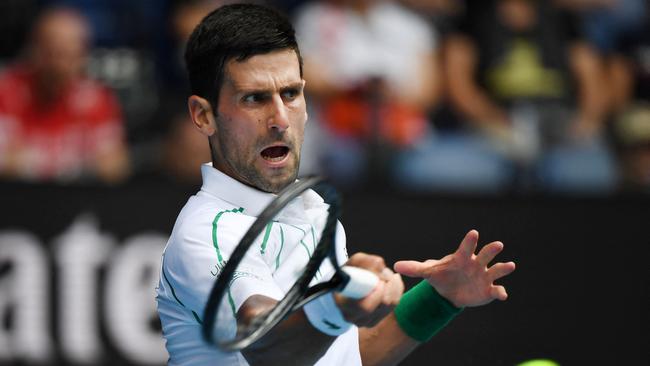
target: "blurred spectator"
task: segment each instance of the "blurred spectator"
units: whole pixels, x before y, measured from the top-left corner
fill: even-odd
[[[528,0],[467,1],[466,14],[456,32],[449,36],[446,49],[446,66],[448,79],[450,102],[461,118],[482,134],[489,137],[498,151],[516,164],[519,188],[534,185],[538,188],[555,190],[600,192],[610,190],[615,186],[617,177],[614,163],[604,137],[608,108],[605,81],[601,61],[595,52],[578,34],[576,20],[546,1]]]
[[[29,180],[52,180],[64,182],[94,179],[112,183],[126,178],[129,173],[129,161],[118,100],[108,88],[86,77],[84,73],[87,59],[89,36],[89,27],[85,18],[73,10],[64,8],[54,8],[45,11],[36,21],[26,51],[25,58],[19,60],[0,75],[0,174],[7,177]]]
[[[426,21],[399,4],[391,1],[353,0],[311,1],[296,11],[296,29],[305,63],[306,90],[310,99],[310,126],[306,139],[302,172],[323,168],[331,178],[341,185],[358,185],[368,179],[375,185],[388,178],[394,157],[426,138],[428,128],[427,111],[438,102],[440,86],[435,34]],[[320,128],[323,134],[317,138],[312,137]],[[310,154],[324,160],[313,159],[310,167]],[[319,144],[321,150],[309,151]]]
[[[93,35],[91,51],[88,56],[87,75],[110,87],[119,100],[123,116],[125,132],[130,150],[132,170],[134,174],[147,174],[156,164],[159,145],[164,133],[160,123],[168,120],[167,116],[159,116],[158,109],[167,102],[166,93],[171,90],[184,91],[185,77],[177,63],[176,41],[171,19],[174,14],[177,4],[190,4],[198,1],[178,0],[92,0],[40,0],[48,6],[63,6],[76,9],[85,16],[91,26]]]
[[[137,175],[165,174],[182,183],[187,182],[192,183],[200,171],[193,163],[196,157],[185,152],[191,145],[190,141],[194,141],[201,146],[194,146],[193,149],[207,148],[207,140],[196,141],[191,133],[192,123],[187,121],[189,117],[186,103],[190,93],[183,57],[187,40],[192,31],[202,18],[218,6],[225,4],[227,0],[176,0],[170,3],[169,13],[162,28],[166,30],[166,46],[157,57],[156,65],[160,73],[156,92],[158,102],[152,118],[144,122],[134,132],[143,137],[133,142],[133,148],[137,154]],[[175,156],[171,148],[181,148]],[[187,126],[183,126],[181,121],[187,122]],[[190,159],[183,164],[185,158]],[[179,137],[173,134],[179,132]]]
[[[643,22],[621,34],[615,50],[610,58],[610,89],[615,112],[614,131],[618,143],[623,173],[624,185],[625,189],[650,191],[650,7],[646,6],[644,12]]]
[[[82,0],[38,0],[46,7],[63,7],[75,9],[84,15],[88,22],[93,34],[93,46],[101,48],[114,48],[125,47],[141,49],[151,48],[153,42],[160,40],[159,36],[164,26],[164,22],[171,0]]]
[[[158,61],[165,74],[162,81],[164,87],[168,87],[173,90],[167,90],[180,95],[188,96],[189,91],[189,84],[186,73],[184,62],[184,57],[185,45],[191,33],[196,25],[211,11],[222,5],[233,1],[227,0],[176,0],[171,2],[170,12],[167,21],[167,25],[166,29],[169,33],[166,54]]]
[[[204,163],[211,161],[209,145],[207,139],[197,129],[191,120],[184,99],[173,102],[174,107],[166,108],[170,110],[168,114],[169,122],[161,145],[161,149],[158,158],[158,166],[163,174],[180,184],[201,184],[201,171],[200,166]]]

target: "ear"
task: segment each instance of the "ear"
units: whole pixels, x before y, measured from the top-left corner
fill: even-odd
[[[304,93],[306,82],[303,78],[302,80],[303,96],[304,99],[305,98],[305,103],[306,103],[306,99]],[[307,122],[309,118],[307,110],[307,108],[305,108],[305,122]]]
[[[192,94],[188,99],[188,106],[190,115],[193,123],[205,136],[212,136],[216,131],[216,126],[215,119],[211,104],[204,98]]]

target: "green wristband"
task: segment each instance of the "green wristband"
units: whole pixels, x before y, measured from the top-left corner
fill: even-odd
[[[456,307],[446,299],[441,296],[427,281],[423,281],[404,293],[394,311],[396,319],[400,327],[407,335],[416,340],[422,342],[428,341],[432,337],[455,317],[463,309]]]

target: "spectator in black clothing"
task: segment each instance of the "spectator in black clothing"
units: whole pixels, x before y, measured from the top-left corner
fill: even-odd
[[[568,13],[562,12],[548,2],[532,0],[467,1],[466,15],[461,19],[458,28],[447,37],[445,55],[450,102],[460,119],[495,141],[497,147],[521,169],[520,181],[542,189],[578,191],[602,191],[612,189],[616,181],[616,172],[608,150],[603,140],[607,109],[607,96],[604,92],[604,77],[600,59],[590,46],[580,38],[575,28],[577,23]]]

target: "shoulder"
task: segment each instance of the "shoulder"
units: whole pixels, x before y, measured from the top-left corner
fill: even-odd
[[[21,106],[29,102],[31,95],[30,91],[31,79],[30,75],[24,68],[17,66],[11,66],[0,72],[0,98],[5,109],[10,105],[15,106]]]
[[[242,208],[233,206],[219,200],[213,199],[208,199],[197,194],[189,199],[187,203],[180,213],[175,224],[170,241],[170,244],[185,246],[202,245],[214,246],[216,241],[225,242],[230,242],[239,239],[254,220],[255,218],[244,214]]]
[[[430,23],[430,22],[421,15],[404,6],[393,3],[382,3],[377,5],[373,13],[375,17],[376,21],[380,22],[385,27],[396,33],[404,36],[403,42],[412,42],[415,40],[427,42],[432,48],[434,42],[432,38],[436,36],[435,28]]]
[[[375,13],[388,21],[400,23],[399,25],[410,27],[424,28],[428,27],[428,23],[426,19],[418,13],[417,13],[406,7],[396,3],[384,2],[377,5],[375,9]]]
[[[346,11],[340,6],[326,2],[308,2],[296,10],[294,18],[297,35],[300,39],[319,37],[331,36],[331,32],[345,27],[347,15]]]
[[[226,207],[218,202],[210,200],[202,200],[196,196],[192,196],[177,217],[175,224],[165,250],[163,266],[167,272],[183,278],[193,278],[202,274],[206,276],[213,270],[215,265],[220,265],[225,262],[234,248],[239,242],[248,226],[246,222],[251,220],[245,215],[241,214],[239,209],[234,207]]]

